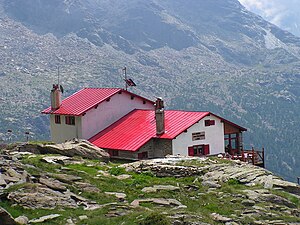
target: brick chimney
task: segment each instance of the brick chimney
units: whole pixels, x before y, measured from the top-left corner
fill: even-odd
[[[159,135],[163,135],[161,134],[165,133],[165,118],[164,103],[162,99],[163,98],[158,97],[155,103],[155,111],[156,129],[156,134]]]
[[[58,84],[53,84],[53,87],[51,91],[51,110],[56,110],[60,107],[61,103],[61,91]]]

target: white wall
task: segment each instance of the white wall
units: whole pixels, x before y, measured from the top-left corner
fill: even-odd
[[[146,104],[143,104],[143,99],[136,97],[131,101],[131,95],[122,91],[122,94],[116,94],[112,96],[109,102],[105,101],[100,104],[97,109],[94,108],[88,111],[82,118],[82,139],[88,139],[92,137],[104,129],[124,116],[130,112],[135,109],[154,109],[154,105],[146,100]]]
[[[178,154],[186,156],[188,155],[188,148],[189,146],[209,144],[210,152],[210,154],[214,154],[223,153],[225,152],[224,145],[224,125],[225,124],[221,123],[221,120],[214,116],[208,116],[204,118],[200,121],[201,122],[195,124],[186,131],[188,132],[180,134],[177,138],[172,141],[172,146],[173,154],[176,155]],[[192,133],[201,132],[205,131],[205,139],[203,140],[192,141]],[[207,119],[214,120],[215,120],[215,125],[205,127],[205,120],[209,120]]]
[[[65,124],[65,116],[61,115],[60,114],[61,120],[61,124],[56,124],[55,121],[55,115],[50,114],[50,122],[51,138],[53,142],[57,143],[61,143],[67,141],[65,140],[70,140],[74,138],[82,138],[81,125],[81,118],[79,117],[75,117],[75,125],[69,125]]]

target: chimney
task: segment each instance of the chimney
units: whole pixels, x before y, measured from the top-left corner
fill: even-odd
[[[60,107],[61,103],[61,91],[58,84],[53,84],[53,89],[51,91],[51,110],[56,110]]]
[[[162,99],[163,98],[158,97],[155,103],[155,111],[156,129],[156,134],[159,135],[163,135],[161,134],[165,133],[165,118],[164,103]]]

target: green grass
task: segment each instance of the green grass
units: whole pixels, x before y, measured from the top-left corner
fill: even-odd
[[[210,218],[211,213],[216,213],[229,217],[233,214],[240,215],[242,211],[249,208],[241,204],[242,198],[232,201],[236,194],[243,194],[243,190],[250,189],[261,189],[261,186],[247,187],[237,180],[231,179],[214,192],[210,192],[208,187],[202,186],[201,179],[196,179],[197,177],[176,178],[172,177],[157,177],[151,172],[136,173],[132,172],[126,172],[124,168],[118,166],[122,163],[118,162],[110,163],[106,165],[96,160],[86,160],[81,164],[75,164],[63,166],[56,164],[49,164],[41,161],[42,156],[27,156],[21,162],[35,166],[32,168],[28,168],[29,173],[40,174],[47,172],[53,174],[62,172],[60,170],[64,167],[68,168],[63,173],[82,177],[82,182],[86,182],[96,186],[101,191],[97,193],[91,193],[83,191],[74,183],[66,184],[69,190],[77,194],[101,204],[118,202],[118,199],[113,196],[104,194],[104,192],[123,192],[127,195],[126,199],[129,204],[135,199],[156,198],[172,198],[177,200],[188,207],[184,209],[178,211],[185,214],[201,216],[201,221],[212,224],[218,224]],[[164,207],[151,203],[143,203],[141,205],[150,209],[150,211],[142,207],[135,209],[130,209],[127,215],[114,218],[105,216],[110,210],[109,206],[93,211],[85,211],[81,208],[75,209],[63,209],[59,208],[52,210],[39,210],[24,209],[18,206],[14,206],[8,201],[0,201],[0,205],[6,209],[15,217],[22,215],[26,215],[29,219],[37,218],[41,216],[57,213],[63,216],[43,224],[65,224],[68,218],[77,219],[76,224],[122,224],[127,225],[136,224],[145,225],[147,221],[161,221],[162,224],[168,224],[168,220],[161,216],[162,211],[170,215],[174,213],[173,207],[164,206]],[[144,193],[141,189],[154,185],[171,185],[179,187],[181,190],[173,191],[168,191],[164,190],[153,193]],[[300,208],[299,199],[287,193],[276,190],[273,193],[288,199]],[[34,184],[23,184],[10,187],[8,191],[13,191],[22,188],[34,188]],[[202,161],[192,160],[182,163],[188,166],[203,166]],[[281,214],[277,217],[292,222],[299,222],[300,219],[296,219],[291,216]],[[133,176],[130,179],[120,180],[114,177],[121,174],[129,174]],[[244,218],[240,223],[245,224],[253,223],[253,219]],[[78,221],[79,215],[88,215],[88,220]],[[102,176],[99,170],[108,172],[111,176]],[[197,189],[187,190],[188,186],[192,186]],[[119,205],[124,205],[124,203],[119,203]]]

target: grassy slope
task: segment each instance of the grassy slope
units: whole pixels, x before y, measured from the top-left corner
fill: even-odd
[[[13,206],[9,201],[0,202],[0,206],[4,208],[11,213],[13,217],[17,217],[21,215],[25,215],[30,219],[37,218],[41,216],[57,213],[61,215],[61,217],[42,224],[66,224],[66,220],[70,218],[77,220],[77,224],[139,224],[153,211],[155,215],[162,213],[170,216],[181,213],[191,215],[196,221],[200,220],[211,224],[218,224],[209,216],[214,212],[231,218],[233,213],[239,217],[244,210],[251,209],[241,204],[242,198],[236,198],[236,194],[242,194],[242,190],[249,189],[259,189],[262,187],[256,186],[249,188],[233,180],[223,184],[221,188],[215,191],[208,191],[207,187],[202,186],[201,181],[195,177],[179,178],[158,178],[149,173],[135,174],[137,173],[127,173],[132,175],[132,178],[124,180],[119,180],[113,176],[98,176],[100,170],[109,172],[112,175],[117,175],[126,173],[124,169],[117,168],[118,163],[102,164],[96,161],[86,161],[82,164],[63,166],[70,169],[65,171],[66,173],[82,177],[84,182],[92,183],[99,188],[101,192],[92,194],[87,192],[83,192],[70,183],[67,187],[75,193],[87,198],[95,201],[99,204],[118,202],[115,197],[106,195],[104,191],[117,192],[123,192],[127,194],[126,200],[130,203],[135,199],[146,198],[175,198],[188,208],[175,210],[170,207],[163,207],[149,203],[142,204],[138,209],[127,209],[128,214],[123,216],[112,218],[105,216],[113,208],[109,206],[93,211],[83,211],[83,208],[74,209],[60,208],[52,210],[36,210],[24,209],[18,206]],[[47,172],[55,173],[63,167],[60,165],[53,165],[41,162],[41,156],[23,159],[23,163],[33,165],[36,167],[28,169],[29,173],[37,175]],[[180,191],[160,191],[156,193],[142,193],[142,188],[155,185],[157,184],[180,186]],[[281,219],[285,221],[300,222],[300,219],[290,216],[282,215],[277,218],[265,215],[265,219]],[[280,193],[282,196],[291,200],[300,208],[299,200],[285,193]],[[186,185],[195,185],[199,190],[188,191]],[[246,217],[240,220],[244,225],[254,220]],[[77,218],[81,215],[87,215],[89,219],[81,221]],[[267,207],[269,203],[260,203],[260,207]],[[125,206],[127,202],[119,202],[118,205]],[[10,190],[21,188],[20,186],[10,188]]]

